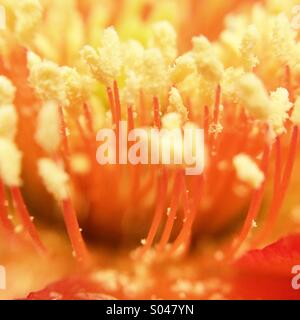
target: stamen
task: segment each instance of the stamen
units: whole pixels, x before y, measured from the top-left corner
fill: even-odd
[[[281,187],[282,197],[284,198],[285,195],[287,191],[290,181],[295,161],[296,157],[298,140],[299,134],[299,128],[298,126],[294,126],[293,128],[290,146],[290,150],[288,156],[286,167],[283,175]]]
[[[66,159],[69,159],[70,157],[70,152],[68,140],[67,135],[67,129],[62,106],[60,106],[58,107],[60,119],[60,128],[61,132],[63,149]]]
[[[203,119],[204,125],[203,123],[204,127],[205,134],[206,136],[208,132],[210,119],[209,110],[208,106],[205,106],[204,111],[204,121]]]
[[[275,169],[274,188],[274,196],[277,197],[278,197],[278,193],[280,192],[281,174],[282,170],[282,153],[281,138],[279,137],[276,138],[275,147],[276,154],[275,159]]]
[[[166,246],[170,238],[177,212],[180,198],[180,195],[182,191],[183,181],[182,183],[183,178],[183,174],[181,170],[176,174],[176,175],[174,183],[173,192],[173,196],[171,201],[171,205],[169,209],[167,221],[160,241],[157,247],[157,251],[162,251]]]
[[[217,124],[218,124],[219,120],[220,109],[221,97],[221,87],[219,84],[216,89],[215,108],[214,106],[214,123]]]
[[[90,262],[88,255],[80,229],[75,211],[71,202],[68,189],[68,182],[70,178],[62,168],[57,163],[52,160],[48,159],[41,159],[38,164],[39,174],[43,180],[46,188],[57,200],[62,206],[64,219],[68,234],[73,247],[74,252],[77,260],[85,266],[89,266]]]
[[[183,245],[186,252],[186,250],[188,250],[191,234],[193,225],[196,215],[196,209],[187,189],[185,181],[183,179],[183,191],[184,195],[183,199],[184,205],[184,212],[185,214],[184,223],[180,232],[177,238],[173,244],[170,251],[172,253],[176,253],[179,248]],[[203,175],[201,175],[200,186],[199,184],[200,190],[200,194],[197,196],[201,198],[203,190],[204,179]]]
[[[131,192],[132,196],[132,203],[136,204],[137,199],[142,199],[137,195],[139,194],[140,180],[140,165],[136,165],[138,166],[132,166],[131,170],[132,174]],[[134,129],[134,123],[133,110],[131,105],[129,105],[127,110],[128,116],[128,135],[130,131]],[[133,143],[135,142],[130,142],[128,145],[128,149]]]
[[[92,116],[90,108],[88,104],[86,103],[85,102],[83,106],[84,112],[84,116],[86,120],[86,121],[90,136],[92,138],[94,134],[94,129]]]
[[[151,174],[150,174],[149,178],[147,182],[148,183],[145,183],[143,187],[138,191],[136,199],[144,199],[151,190],[155,178],[155,174],[153,173]]]
[[[114,98],[112,89],[109,87],[107,87],[107,93],[108,97],[111,110],[113,122],[116,126],[116,122],[115,105]]]
[[[90,261],[89,255],[87,250],[81,233],[76,214],[70,199],[68,198],[63,200],[62,199],[62,204],[65,224],[67,229],[68,234],[70,239],[78,262],[82,263],[87,266],[89,265]]]
[[[288,188],[296,157],[297,146],[298,142],[299,128],[295,125],[292,132],[291,140],[289,148],[288,156],[286,165],[282,180],[276,181],[279,177],[278,172],[275,174],[275,178],[274,189],[276,188],[272,201],[271,208],[264,226],[257,237],[253,242],[253,246],[257,246],[267,240],[273,230],[285,198],[286,193]],[[278,167],[279,160],[276,161]],[[278,153],[277,158],[280,157]],[[274,168],[277,170],[279,168]]]
[[[145,253],[150,249],[152,245],[162,219],[164,209],[165,205],[165,199],[167,191],[168,179],[168,175],[166,169],[167,168],[162,168],[161,173],[161,174],[158,179],[158,183],[156,207],[154,216],[148,235],[146,239],[146,242],[141,252],[141,255]]]
[[[240,233],[238,237],[233,241],[232,246],[227,254],[227,258],[232,258],[242,245],[246,239],[252,227],[252,223],[256,218],[260,210],[266,185],[266,178],[258,190],[254,191],[249,209],[244,224]],[[264,173],[265,177],[267,177],[269,167],[270,155],[270,147],[266,144],[264,151],[261,168]]]
[[[116,127],[116,136],[118,137],[116,140],[116,157],[118,160],[119,162],[119,143],[120,145],[119,136],[120,129],[119,125],[121,120],[121,107],[119,91],[117,81],[114,81],[113,85],[114,89],[114,98],[115,104],[114,102],[115,107]]]
[[[154,124],[159,130],[161,127],[161,123],[160,112],[160,108],[159,101],[158,97],[155,96],[153,99],[153,103],[154,119]]]
[[[13,232],[14,228],[12,223],[9,219],[8,217],[8,213],[6,204],[5,187],[3,182],[1,178],[0,181],[0,218],[1,226],[8,235],[13,234]]]
[[[86,151],[91,159],[94,160],[94,153],[92,136],[87,137],[83,127],[81,123],[77,117],[76,122],[76,124],[81,138],[84,144]],[[59,163],[59,156],[58,156],[53,160],[58,160]],[[72,176],[73,174],[72,170],[68,170],[70,171],[70,175]]]
[[[145,123],[145,100],[144,93],[142,89],[140,89],[139,100],[139,122],[140,126],[143,126]]]
[[[131,104],[129,107],[128,105],[128,130],[129,132],[134,129],[135,125],[134,127],[134,122],[133,109]]]
[[[113,85],[114,89],[115,113],[117,127],[118,129],[118,125],[121,120],[121,107],[119,91],[117,81],[114,81]]]
[[[36,228],[33,223],[31,219],[31,217],[26,206],[21,193],[19,187],[13,187],[15,186],[11,187],[10,188],[11,194],[13,199],[16,210],[18,214],[19,214],[26,232],[27,231],[33,242],[33,243],[38,251],[39,252],[44,255],[47,254],[47,250],[41,240]]]
[[[189,97],[187,100],[186,107],[187,107],[188,119],[191,121],[195,120],[194,119],[193,109],[192,105],[191,100]]]

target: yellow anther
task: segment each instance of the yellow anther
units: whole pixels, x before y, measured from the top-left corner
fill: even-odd
[[[3,105],[12,104],[14,100],[15,96],[16,89],[10,80],[4,76],[0,76],[0,105]]]
[[[28,53],[28,66],[30,71],[29,80],[30,83],[35,90],[36,93],[39,98],[45,101],[52,100],[56,101],[63,104],[66,100],[65,85],[64,80],[61,69],[58,65],[53,62],[46,60],[42,60],[36,55],[32,53]]]
[[[181,117],[183,122],[186,122],[188,119],[188,111],[184,104],[181,96],[178,90],[174,87],[172,87],[169,94],[169,99],[168,112],[177,112]]]
[[[255,117],[256,119],[263,120],[267,120],[270,114],[270,102],[268,94],[261,80],[252,73],[249,73],[242,76],[239,81],[237,85],[238,86],[237,91],[239,98],[251,116]]]
[[[265,179],[264,174],[259,168],[252,158],[245,154],[238,154],[233,160],[233,164],[237,173],[238,178],[243,182],[247,183],[250,186],[255,189],[258,189],[261,185]]]
[[[17,127],[18,117],[15,107],[12,105],[6,105],[0,107],[0,137],[5,139],[14,140],[17,131]]]
[[[288,111],[292,108],[292,104],[289,100],[289,94],[287,90],[283,88],[278,88],[276,91],[272,92],[270,96],[271,104],[271,112],[269,118],[269,120],[270,124],[276,135],[279,135],[286,132],[285,125],[285,123],[289,116]]]
[[[257,29],[254,25],[250,25],[247,29],[242,40],[241,49],[240,48],[243,65],[243,66],[246,71],[252,71],[254,67],[256,67],[259,62],[258,58],[255,53],[255,49],[259,38],[259,34]]]
[[[136,106],[137,101],[139,97],[139,94],[141,86],[140,80],[136,74],[136,73],[132,71],[128,71],[127,76],[125,82],[125,87],[122,93],[122,99],[126,105]]]
[[[202,76],[204,78],[209,81],[213,82],[218,83],[222,80],[224,69],[223,65],[220,60],[215,53],[213,48],[211,44],[205,36],[193,37],[193,54],[197,65],[198,71]]]
[[[98,50],[96,50],[89,46],[85,46],[81,51],[81,57],[89,67],[91,72],[96,79],[103,82],[107,86],[111,86],[113,82],[119,75],[123,64],[122,61],[122,49],[120,41],[117,33],[113,27],[109,27],[103,32],[102,45]]]
[[[88,87],[91,83],[90,79],[86,76],[81,76],[75,69],[68,67],[62,67],[61,69],[64,82],[65,86],[65,95],[66,99],[64,105],[67,106],[78,106],[83,104],[88,98]]]
[[[19,186],[22,184],[21,175],[21,168],[22,154],[13,142],[7,139],[0,139],[0,175],[5,185],[10,186]]]
[[[52,194],[57,200],[64,200],[68,198],[68,185],[69,177],[65,171],[61,168],[53,161],[49,159],[45,158],[39,160],[38,165],[38,170],[48,192]]]
[[[151,45],[156,48],[160,49],[161,52],[164,58],[167,65],[171,64],[175,59],[177,55],[177,36],[176,32],[174,28],[170,23],[166,21],[162,21],[157,23],[153,25],[153,37]]]
[[[197,72],[197,68],[195,62],[195,61],[191,53],[187,53],[177,58],[173,67],[171,67],[170,72],[171,81],[176,84],[181,82],[185,80],[189,75],[194,73]]]
[[[170,112],[172,113],[168,113],[162,117],[162,127],[165,129],[171,130],[181,128],[182,124],[182,118],[180,114],[175,112]]]
[[[161,53],[158,49],[149,49],[144,51],[144,55],[143,62],[142,87],[146,93],[153,95],[153,96],[158,95],[168,86],[168,75],[165,63],[163,57]]]
[[[55,102],[46,102],[42,107],[39,113],[37,121],[37,127],[35,135],[35,138],[38,144],[47,152],[52,155],[57,151],[60,145],[61,138],[60,129],[60,120],[58,107]]]

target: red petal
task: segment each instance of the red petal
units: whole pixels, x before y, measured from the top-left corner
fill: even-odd
[[[233,280],[234,290],[234,299],[300,299],[300,290],[293,289],[292,284],[292,280],[295,274],[292,274],[292,268],[296,265],[300,265],[300,235],[291,235],[276,242],[261,250],[254,250],[249,252],[236,262],[234,267],[238,268]]]

